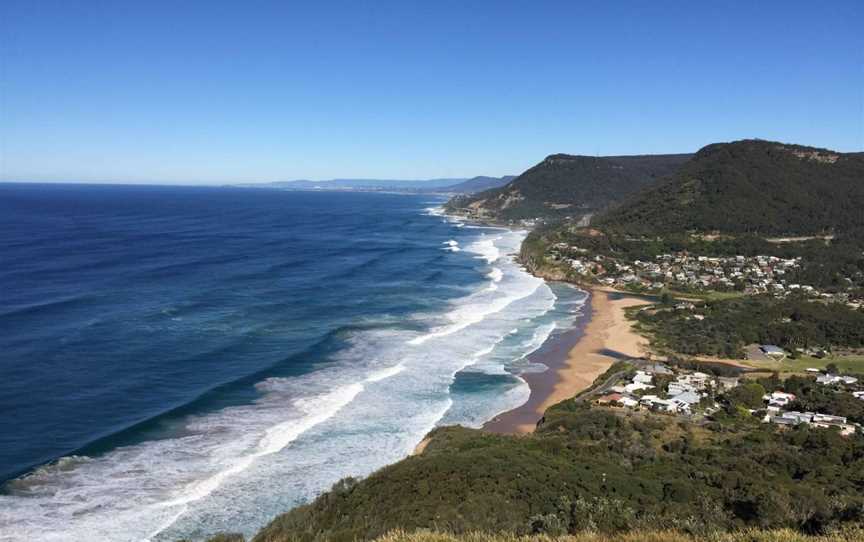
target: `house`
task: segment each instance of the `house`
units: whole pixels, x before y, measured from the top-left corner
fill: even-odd
[[[706,388],[711,378],[710,375],[698,371],[693,373],[679,375],[677,380],[679,383],[688,385],[697,390],[702,390]]]
[[[670,397],[670,400],[680,404],[687,405],[688,410],[690,405],[698,404],[701,400],[701,396],[697,392],[693,391],[686,391],[684,392]]]
[[[778,346],[774,345],[769,345],[765,344],[759,346],[760,351],[765,355],[779,361],[787,357],[788,353]]]
[[[639,403],[652,409],[664,411],[674,411],[675,409],[674,405],[670,402],[653,395],[648,395],[642,397]]]
[[[653,379],[652,375],[640,370],[636,372],[635,376],[633,378],[633,382],[636,383],[651,384]]]
[[[624,395],[617,393],[611,393],[600,397],[596,399],[596,403],[602,405],[615,403],[619,401]]]
[[[815,413],[809,412],[787,411],[778,416],[771,418],[771,422],[788,425],[796,425],[802,423],[810,423]]]
[[[857,383],[858,379],[854,377],[842,375],[844,376],[829,374],[817,376],[816,382],[823,385],[844,384],[848,385]]]
[[[811,426],[822,428],[830,428],[834,427],[838,428],[842,436],[847,436],[855,433],[857,429],[857,426],[847,423],[846,417],[821,414],[816,413],[813,417],[811,422]]]
[[[624,386],[624,392],[628,393],[632,393],[641,390],[645,390],[654,388],[654,386],[640,382],[633,382]]]
[[[639,405],[639,401],[632,397],[624,394],[618,402],[618,403],[625,407],[631,408],[635,408]]]
[[[716,380],[718,391],[728,391],[738,386],[739,384],[739,377],[718,377]]]
[[[781,425],[792,426],[804,423],[812,427],[823,428],[837,428],[842,436],[847,436],[853,434],[857,431],[857,426],[847,423],[846,417],[808,412],[787,411],[778,416],[767,416],[765,420]]]
[[[766,394],[763,398],[763,400],[767,401],[770,406],[783,407],[795,401],[796,397],[794,394],[776,391],[770,394]]]
[[[814,423],[839,424],[847,424],[847,419],[846,417],[815,413],[813,416],[811,421]]]
[[[695,387],[689,384],[683,382],[677,381],[670,382],[668,386],[668,394],[671,396],[679,395],[679,394],[687,392],[696,392],[697,390]]]
[[[678,412],[681,407],[681,403],[675,403],[674,401],[661,399],[654,395],[646,395],[641,398],[640,404],[654,410],[663,412],[674,413]]]
[[[644,371],[647,373],[657,375],[672,375],[673,373],[668,367],[660,363],[654,363],[645,366]]]

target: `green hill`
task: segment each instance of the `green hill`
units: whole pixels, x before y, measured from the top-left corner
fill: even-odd
[[[603,209],[671,174],[692,156],[687,154],[664,155],[597,157],[556,154],[549,156],[540,163],[523,173],[505,186],[469,196],[458,197],[448,202],[448,209],[452,212],[460,212],[480,217],[506,220],[536,218],[581,217]]]
[[[817,235],[864,228],[864,153],[839,153],[828,150],[759,140],[736,141],[705,146],[668,181],[648,189],[621,206],[597,218],[595,224],[636,234],[658,234],[691,231],[770,235]]]
[[[842,437],[835,432],[798,427],[785,433],[750,418],[698,426],[673,417],[609,411],[569,400],[550,408],[536,433],[521,437],[497,435],[458,427],[437,428],[423,453],[384,468],[361,481],[346,479],[311,503],[280,515],[255,537],[256,542],[370,540],[397,529],[461,533],[479,531],[512,534],[616,533],[673,530],[687,532],[699,539],[739,529],[790,529],[806,533],[823,533],[845,525],[860,525],[864,517],[864,436]]]

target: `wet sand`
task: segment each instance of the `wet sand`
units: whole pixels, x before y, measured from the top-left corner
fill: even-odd
[[[539,356],[531,361],[538,361],[549,367],[548,371],[523,375],[531,390],[529,400],[521,406],[497,416],[482,426],[484,430],[507,434],[532,432],[548,407],[575,395],[588,387],[617,360],[629,357],[640,357],[646,353],[647,340],[633,330],[630,322],[625,315],[625,308],[651,303],[647,299],[598,289],[591,289],[589,301],[591,317],[587,324],[561,334],[539,351]]]

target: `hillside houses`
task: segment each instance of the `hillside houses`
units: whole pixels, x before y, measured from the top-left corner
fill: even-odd
[[[645,365],[626,380],[608,388],[610,393],[596,400],[597,404],[622,406],[630,408],[644,408],[659,412],[682,415],[691,415],[695,407],[707,396],[709,390],[726,390],[738,385],[738,377],[714,377],[705,373],[673,370],[662,364],[654,363]],[[668,383],[662,390],[658,376]],[[670,382],[669,377],[674,377]]]
[[[858,379],[855,377],[844,375],[824,374],[816,377],[816,382],[823,385],[829,385],[842,384],[849,385],[857,383]]]
[[[782,258],[764,255],[747,257],[741,255],[726,257],[693,256],[683,252],[657,255],[654,261],[637,260],[628,262],[602,255],[593,255],[586,249],[565,243],[557,243],[551,247],[547,257],[552,261],[564,263],[583,278],[619,288],[631,288],[636,287],[649,290],[659,290],[665,288],[687,291],[698,290],[740,291],[746,294],[769,294],[780,297],[795,293],[845,302],[851,302],[845,294],[833,294],[821,293],[811,286],[797,282],[794,277],[802,265],[802,257]]]
[[[601,390],[606,393],[593,400],[598,405],[648,411],[679,416],[691,417],[703,415],[709,416],[722,408],[723,394],[736,388],[740,382],[740,377],[718,377],[698,371],[685,370],[658,363],[649,363],[633,360],[638,367]],[[750,413],[762,416],[762,421],[784,427],[792,427],[802,424],[821,429],[836,429],[844,437],[861,431],[861,427],[844,417],[818,412],[789,410],[796,407],[798,398],[795,394],[775,389],[762,397],[765,407],[749,408]],[[851,391],[852,396],[864,401],[864,391]],[[836,389],[835,393],[849,393],[848,389]]]
[[[850,435],[861,429],[857,424],[848,422],[847,418],[818,412],[787,410],[790,406],[795,407],[797,398],[795,394],[780,391],[775,391],[766,395],[762,398],[767,404],[763,421],[767,423],[772,423],[783,426],[794,426],[804,424],[819,428],[838,428],[842,436]],[[858,398],[864,398],[864,391],[852,391],[852,396]],[[846,391],[837,389],[834,393],[846,393]],[[853,381],[858,382],[856,378],[848,377]]]
[[[763,421],[786,426],[792,426],[803,424],[819,428],[837,428],[842,436],[846,436],[854,434],[858,429],[858,425],[849,423],[845,417],[809,412],[787,411],[777,415],[767,415]]]

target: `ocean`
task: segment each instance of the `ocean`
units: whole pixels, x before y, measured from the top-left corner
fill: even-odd
[[[0,184],[0,540],[174,541],[182,537],[197,541],[219,530],[252,534],[277,514],[311,499],[345,476],[362,476],[408,455],[427,432],[441,424],[475,426],[526,401],[529,391],[520,374],[545,369],[527,356],[580,318],[587,294],[570,286],[549,284],[526,273],[513,259],[526,232],[468,224],[441,214],[441,197],[347,192],[296,192],[247,188]]]

